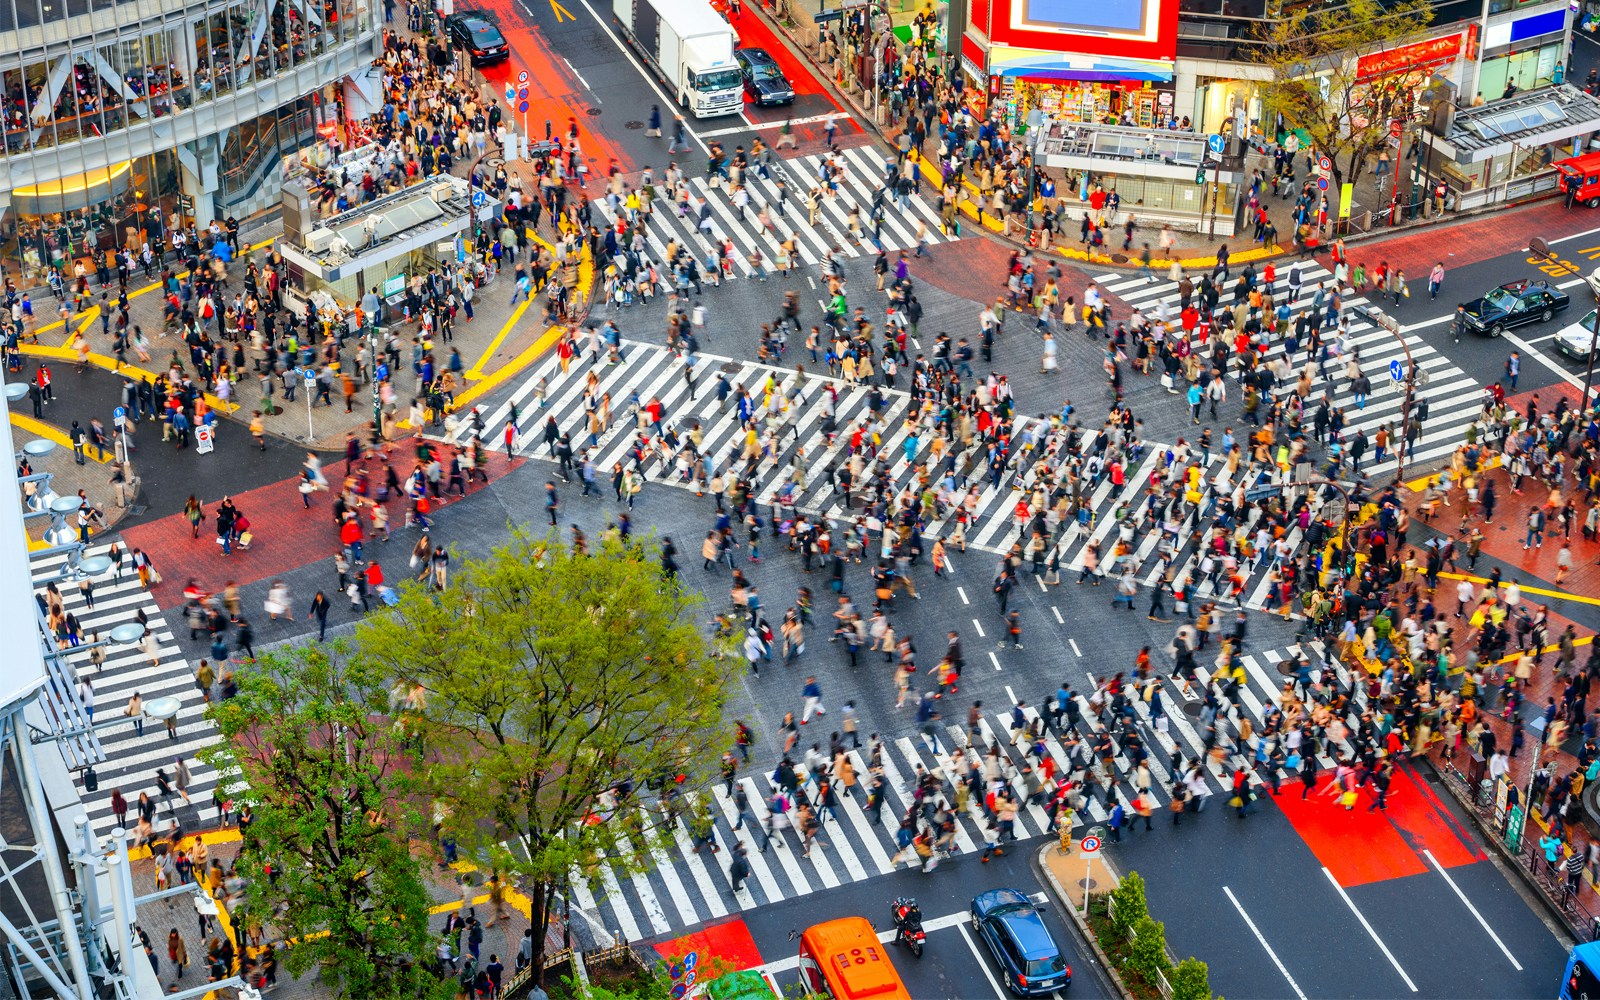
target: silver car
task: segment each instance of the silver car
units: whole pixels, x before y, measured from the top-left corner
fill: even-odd
[[[1587,364],[1594,349],[1597,329],[1600,324],[1600,310],[1590,310],[1579,322],[1563,327],[1554,337],[1555,346],[1561,353],[1581,363]]]

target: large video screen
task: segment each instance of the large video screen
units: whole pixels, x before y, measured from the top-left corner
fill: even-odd
[[[1145,29],[1145,18],[1149,10],[1146,0],[1098,0],[1094,3],[1086,3],[1081,0],[1020,0],[1022,26],[1045,30],[1141,32]]]
[[[1050,51],[1068,51],[1088,54],[1164,60],[1175,59],[1178,0],[992,0],[973,4],[973,22],[991,43]]]

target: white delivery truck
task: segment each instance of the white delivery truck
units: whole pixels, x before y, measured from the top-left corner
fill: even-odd
[[[613,0],[613,15],[625,39],[642,54],[660,78],[668,84],[680,109],[700,118],[736,113],[742,109],[743,85],[733,54],[738,39],[729,24],[704,0]]]

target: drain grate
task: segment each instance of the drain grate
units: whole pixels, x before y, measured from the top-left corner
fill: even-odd
[[[603,109],[596,107],[591,107],[587,109],[587,115],[592,117],[601,115],[603,113]]]
[[[643,129],[645,125],[644,121],[632,120],[624,123],[624,128],[631,130],[636,130]]]

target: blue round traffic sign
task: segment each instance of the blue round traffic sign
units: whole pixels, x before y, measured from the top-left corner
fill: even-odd
[[[1319,190],[1324,191],[1328,190],[1329,186],[1329,181],[1327,177],[1318,177],[1318,186]]]
[[[518,105],[518,112],[525,114],[529,111],[530,103],[526,100],[521,100]]]
[[[683,965],[686,970],[692,970],[696,968],[698,961],[698,952],[689,952],[683,958]]]
[[[474,207],[481,207],[486,201],[486,195],[484,191],[480,190],[474,190],[472,194],[472,203]]]
[[[1404,369],[1402,363],[1399,359],[1394,359],[1390,361],[1389,369],[1389,373],[1392,380],[1396,382],[1402,381],[1404,376]]]
[[[1212,134],[1208,136],[1208,148],[1211,153],[1222,153],[1225,145],[1225,140],[1223,135],[1219,134]]]
[[[518,98],[522,100],[527,100],[529,97],[529,88],[526,86],[521,86],[518,90]]]
[[[508,83],[504,92],[505,99],[508,103],[514,100],[516,96],[516,89]]]

